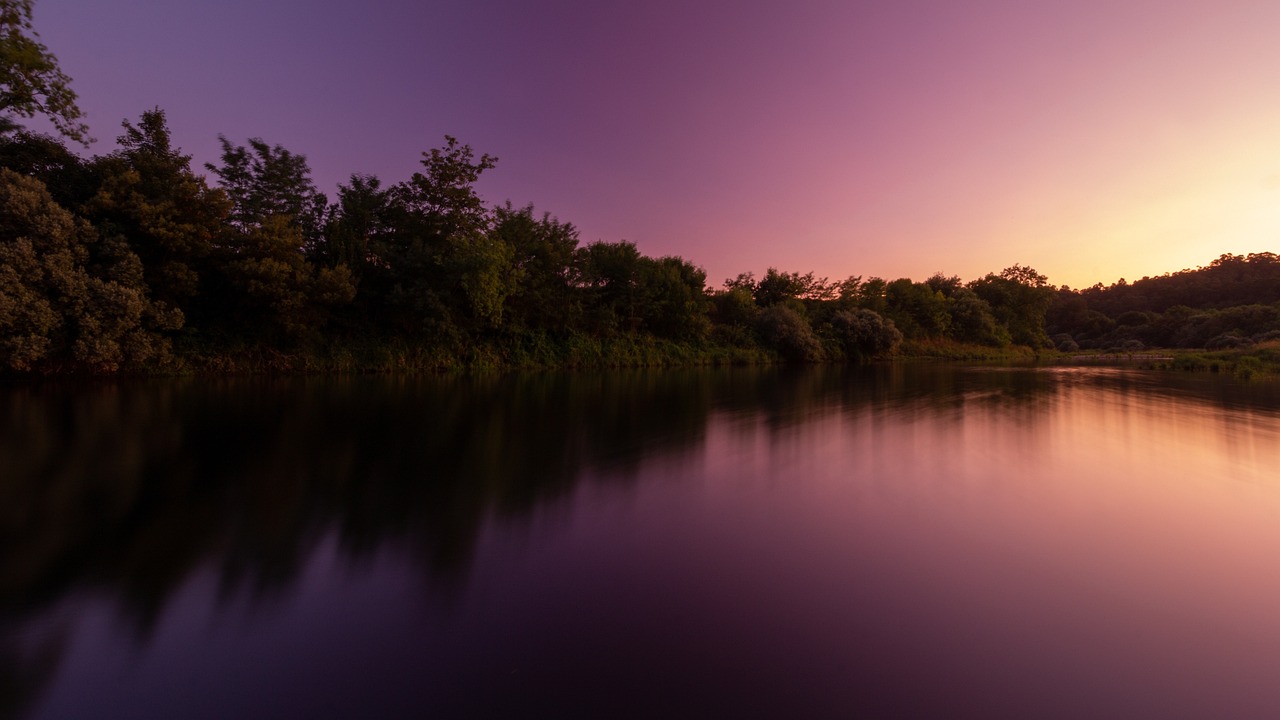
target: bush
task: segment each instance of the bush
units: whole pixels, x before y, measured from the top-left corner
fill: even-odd
[[[1210,350],[1229,349],[1244,347],[1253,345],[1253,341],[1234,332],[1219,334],[1206,342],[1205,348]]]
[[[874,311],[866,309],[860,309],[856,311],[841,311],[834,314],[831,321],[832,328],[837,340],[841,342],[850,357],[871,358],[892,354],[902,343],[904,337],[891,320],[887,320]]]
[[[792,360],[809,361],[820,361],[823,356],[821,346],[807,321],[792,309],[779,303],[760,312],[758,323],[758,330],[765,344],[775,349],[785,357]]]

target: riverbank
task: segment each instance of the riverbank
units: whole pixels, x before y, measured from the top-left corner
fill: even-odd
[[[1088,352],[1050,353],[1042,355],[1042,359],[1055,363],[1066,364],[1117,364],[1150,369],[1222,373],[1245,379],[1264,376],[1271,377],[1280,377],[1280,340],[1274,340],[1243,347],[1215,350],[1191,349],[1149,349],[1137,352]]]
[[[401,341],[316,344],[287,350],[247,345],[217,349],[179,348],[162,362],[98,374],[129,376],[297,375],[531,371],[595,369],[766,366],[788,364],[786,357],[763,347],[669,341],[646,336],[621,336],[605,340],[582,335],[556,339],[533,335],[496,342],[459,345],[448,348],[409,344]],[[892,362],[965,362],[1064,365],[1115,365],[1147,369],[1222,373],[1245,379],[1264,376],[1280,378],[1280,339],[1241,348],[1216,350],[1184,349],[1150,349],[1134,352],[1036,350],[1026,346],[995,347],[944,340],[908,340],[892,356],[878,360]],[[861,360],[847,357],[839,347],[828,346],[817,364],[844,364]],[[9,374],[8,379],[87,374],[47,372],[31,374]]]
[[[501,371],[533,370],[743,366],[779,364],[783,360],[775,353],[762,349],[702,343],[679,343],[646,336],[622,337],[605,340],[576,335],[557,340],[536,336],[520,338],[512,342],[463,345],[447,348],[411,344],[397,341],[321,345],[289,351],[251,347],[230,348],[216,352],[195,352],[184,355],[167,374],[215,375],[228,374],[294,374]]]

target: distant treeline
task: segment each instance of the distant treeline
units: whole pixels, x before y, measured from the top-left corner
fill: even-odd
[[[1059,289],[1047,315],[1048,331],[1058,348],[1140,349],[1145,347],[1226,349],[1240,347],[1280,338],[1280,258],[1271,253],[1256,253],[1245,256],[1224,254],[1205,267],[1140,280],[1130,284],[1123,279],[1107,288],[1099,284],[1080,291]]]
[[[528,206],[486,205],[475,191],[475,181],[497,161],[453,139],[423,154],[419,173],[392,186],[371,175],[352,175],[332,202],[314,187],[305,157],[254,138],[242,146],[222,137],[221,162],[207,165],[213,186],[172,143],[163,111],[154,110],[125,125],[118,151],[84,160],[56,139],[12,128],[0,135],[0,371],[11,374],[95,373],[238,369],[443,367],[482,364],[506,367],[762,361],[846,362],[889,356],[905,341],[1041,348],[1227,347],[1280,336],[1280,261],[1274,255],[1224,256],[1202,269],[1085,290],[1057,289],[1032,268],[1017,266],[968,282],[938,274],[924,281],[853,277],[837,281],[770,268],[761,278],[747,272],[712,289],[703,270],[682,257],[646,257],[631,242],[581,242],[574,226]]]

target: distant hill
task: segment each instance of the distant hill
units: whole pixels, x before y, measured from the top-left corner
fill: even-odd
[[[1201,268],[1176,272],[1128,283],[1122,280],[1106,288],[1100,284],[1083,290],[1060,290],[1046,318],[1048,331],[1058,347],[1074,343],[1081,348],[1138,346],[1183,347],[1234,347],[1280,336],[1280,257],[1271,253],[1256,253],[1245,256],[1225,254]]]

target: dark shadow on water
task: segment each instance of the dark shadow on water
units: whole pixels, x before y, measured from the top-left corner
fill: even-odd
[[[759,418],[775,433],[800,428],[817,413],[834,411],[897,414],[961,412],[971,402],[1027,413],[1071,383],[1089,383],[1126,393],[1159,393],[1229,408],[1275,410],[1280,394],[1273,385],[1238,385],[1216,377],[1162,375],[1092,369],[1040,370],[899,364],[867,367],[618,372],[460,378],[414,377],[182,380],[0,387],[0,714],[19,718],[56,670],[65,640],[58,632],[32,633],[28,627],[64,598],[87,591],[111,598],[139,642],[144,644],[175,593],[201,567],[216,568],[222,598],[249,597],[265,603],[293,587],[318,544],[336,534],[342,556],[355,567],[392,545],[415,559],[432,591],[447,594],[466,580],[479,533],[489,518],[517,522],[570,496],[583,481],[631,484],[641,463],[658,456],[677,458],[700,449],[713,414]]]

